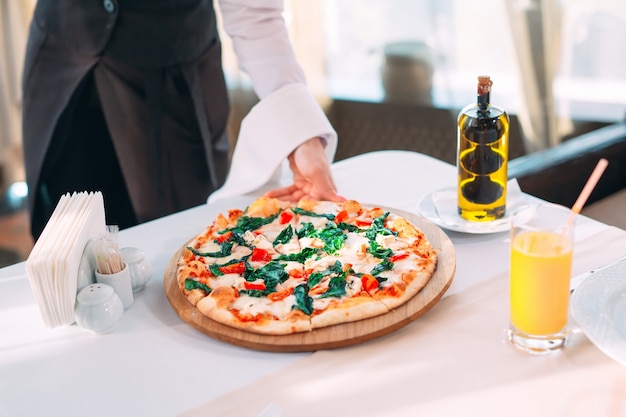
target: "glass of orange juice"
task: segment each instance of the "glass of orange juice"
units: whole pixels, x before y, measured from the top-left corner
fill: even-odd
[[[561,349],[566,343],[573,244],[573,228],[566,226],[570,211],[565,207],[554,205],[542,205],[537,207],[535,215],[531,218],[513,218],[511,227],[510,260],[510,323],[508,333],[509,339],[514,346],[528,353],[542,354]]]

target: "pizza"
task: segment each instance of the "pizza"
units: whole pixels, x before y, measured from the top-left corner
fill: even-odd
[[[176,266],[176,277],[179,288],[190,303],[211,320],[252,333],[272,335],[281,335],[309,331],[342,323],[352,322],[385,314],[411,299],[427,284],[436,269],[437,253],[425,234],[406,218],[379,207],[365,207],[356,201],[335,202],[303,200],[296,204],[262,196],[243,210],[233,209],[217,216],[204,232],[192,238],[182,250]]]

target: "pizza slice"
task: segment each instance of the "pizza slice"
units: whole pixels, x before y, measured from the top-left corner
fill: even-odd
[[[326,269],[313,269],[307,279],[308,295],[311,299],[311,329],[321,328],[335,324],[356,321],[376,316],[388,312],[388,308],[369,294],[367,288],[368,282],[352,270],[351,265],[338,259]]]
[[[220,277],[218,286],[198,302],[197,307],[206,316],[224,324],[257,333],[268,334],[285,334],[310,330],[310,321],[308,315],[303,311],[294,307],[297,297],[294,290],[302,280],[301,265],[295,262],[283,262],[275,260],[270,260],[262,266],[246,269],[234,281]]]
[[[373,241],[382,260],[370,273],[380,281],[380,288],[371,295],[385,303],[390,309],[394,309],[413,297],[426,285],[435,270],[437,261],[437,255],[425,235],[406,219],[392,214],[388,214],[384,223],[384,228],[392,233],[377,233]]]
[[[311,320],[313,329],[332,325],[338,323],[356,321],[386,313],[388,309],[385,305],[372,297],[364,284],[372,285],[372,282],[362,278],[363,273],[367,272],[377,263],[375,258],[368,252],[369,244],[363,228],[372,223],[365,214],[366,210],[356,201],[347,201],[342,203],[300,202],[298,234],[302,250],[315,251],[314,255],[304,259],[304,268],[308,275],[307,281],[308,291],[307,295],[311,300]]]

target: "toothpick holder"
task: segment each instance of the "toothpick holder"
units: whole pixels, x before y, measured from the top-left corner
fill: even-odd
[[[113,288],[115,292],[121,299],[124,309],[128,309],[132,304],[134,300],[130,271],[127,265],[125,263],[123,268],[120,272],[109,274],[100,273],[96,268],[95,274],[97,282],[109,285]]]

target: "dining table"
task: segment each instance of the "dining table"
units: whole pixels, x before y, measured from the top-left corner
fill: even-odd
[[[209,224],[216,215],[232,208],[244,208],[264,191],[260,189],[248,194],[220,199],[120,231],[119,246],[140,248],[152,266],[153,276],[111,333],[96,336],[75,324],[46,328],[31,289],[24,262],[0,268],[0,417],[73,416],[227,417],[330,416],[572,416],[577,415],[626,416],[626,367],[592,341],[574,319],[570,316],[568,343],[562,350],[544,355],[532,355],[515,349],[507,340],[509,317],[509,229],[486,233],[469,233],[441,228],[455,248],[453,280],[441,298],[420,315],[394,331],[357,343],[314,351],[287,352],[252,348],[224,341],[198,330],[181,318],[170,303],[164,289],[164,275],[176,252]],[[390,207],[421,217],[420,204],[426,196],[457,183],[457,167],[420,153],[398,149],[364,153],[332,164],[334,178],[340,195],[368,204]],[[575,220],[572,288],[574,292],[584,276],[626,254],[626,231],[580,215]],[[529,205],[549,203],[522,193]]]

